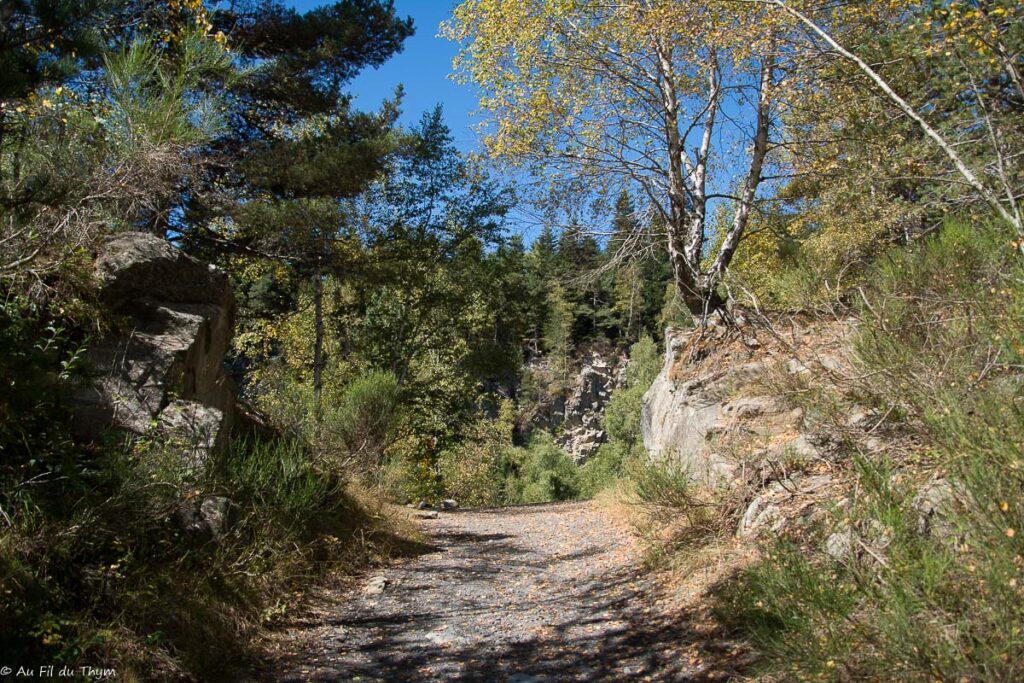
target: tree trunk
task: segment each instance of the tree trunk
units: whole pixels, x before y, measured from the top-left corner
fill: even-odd
[[[775,65],[772,58],[766,58],[761,65],[757,118],[750,164],[741,197],[735,213],[733,223],[725,237],[708,275],[710,281],[715,284],[722,278],[746,229],[762,177],[763,164],[768,151],[769,132],[771,120],[771,91],[774,75]]]
[[[717,282],[701,274],[699,260],[695,263],[691,263],[683,246],[690,226],[686,216],[682,216],[679,222],[688,227],[678,228],[668,227],[668,249],[675,284],[680,297],[696,321],[703,321],[709,315],[725,307],[725,300],[717,294],[715,286]],[[677,222],[674,217],[671,222]]]
[[[319,426],[322,416],[321,397],[322,391],[323,353],[324,332],[323,309],[323,275],[319,266],[314,273],[314,294],[315,328],[313,370],[314,409],[314,420]]]

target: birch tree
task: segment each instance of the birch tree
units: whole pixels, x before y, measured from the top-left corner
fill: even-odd
[[[1017,248],[1024,254],[1024,221],[1020,144],[1020,118],[1024,105],[1024,53],[1021,49],[1021,27],[1024,16],[1020,3],[1009,0],[951,0],[927,4],[896,0],[882,4],[882,11],[896,12],[899,20],[919,27],[919,41],[925,45],[908,50],[925,66],[952,79],[957,101],[966,116],[954,117],[944,108],[933,114],[936,83],[930,83],[924,106],[916,106],[911,96],[885,77],[879,65],[870,64],[856,49],[846,46],[838,29],[874,11],[871,3],[850,5],[812,4],[791,0],[736,0],[737,5],[770,7],[807,34],[803,48],[833,54],[850,64],[877,92],[918,129],[956,177],[955,182],[965,187],[1017,232]]]
[[[457,77],[478,87],[485,145],[490,156],[532,169],[548,184],[573,183],[589,192],[614,194],[632,187],[666,227],[665,241],[677,290],[691,312],[701,316],[724,305],[716,288],[739,245],[752,212],[763,194],[772,143],[779,68],[772,39],[762,24],[773,14],[760,7],[739,8],[733,3],[668,0],[626,0],[614,4],[587,0],[464,0],[442,31],[462,46],[455,63]],[[722,201],[731,204],[732,221],[711,254],[707,224],[709,211]]]

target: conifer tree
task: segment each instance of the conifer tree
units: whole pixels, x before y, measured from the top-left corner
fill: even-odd
[[[354,112],[341,88],[364,67],[378,65],[401,49],[402,41],[412,33],[412,22],[396,16],[392,2],[381,0],[344,0],[301,14],[278,3],[240,4],[217,17],[233,42],[239,46],[240,62],[247,70],[231,92],[231,131],[211,148],[211,175],[191,198],[189,220],[192,240],[224,250],[270,259],[296,271],[312,285],[315,310],[313,389],[318,412],[322,386],[324,321],[323,316],[323,279],[351,268],[360,246],[357,231],[346,223],[341,200],[354,198],[387,169],[388,157],[397,144],[392,130],[397,116],[397,98],[375,113]]]
[[[532,354],[537,355],[541,353],[545,326],[548,316],[548,293],[552,282],[556,276],[555,267],[557,244],[554,232],[550,225],[544,225],[532,243],[525,264],[526,271],[525,276],[528,301],[527,328],[528,345]]]
[[[548,316],[544,326],[544,335],[545,347],[550,359],[553,374],[563,382],[567,382],[571,364],[570,359],[573,348],[573,341],[572,336],[574,317],[571,305],[567,300],[565,290],[559,283],[555,282],[551,287],[547,298]]]

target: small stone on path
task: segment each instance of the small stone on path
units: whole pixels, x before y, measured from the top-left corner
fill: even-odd
[[[365,593],[373,595],[380,594],[384,592],[390,582],[385,576],[375,576],[368,581],[364,590]]]

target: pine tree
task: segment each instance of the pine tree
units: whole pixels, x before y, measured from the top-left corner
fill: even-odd
[[[549,316],[548,294],[556,275],[556,264],[557,244],[553,229],[549,225],[545,225],[533,241],[525,263],[525,282],[528,307],[527,316],[527,334],[529,349],[535,355],[541,354],[545,323]]]
[[[304,277],[313,289],[314,321],[313,387],[317,416],[322,388],[324,323],[323,310],[324,278],[350,270],[359,254],[359,237],[354,227],[347,223],[341,200],[353,198],[384,172],[397,143],[392,130],[397,116],[397,102],[386,103],[379,113],[354,112],[340,89],[364,67],[378,65],[400,49],[402,42],[412,31],[411,21],[398,18],[391,3],[380,0],[345,0],[301,14],[278,3],[240,4],[217,16],[233,43],[240,45],[239,63],[247,69],[231,92],[233,127],[212,149],[211,172],[204,186],[193,193],[187,217],[192,241],[226,250],[274,260]]]
[[[125,0],[5,0],[0,6],[0,93],[0,102],[24,97],[42,84],[62,82],[85,65],[95,65],[99,55],[108,44],[100,31],[118,10],[131,4]]]
[[[571,304],[567,301],[565,291],[561,285],[556,282],[550,288],[547,299],[548,307],[548,316],[544,326],[544,336],[545,348],[550,359],[552,371],[563,383],[567,382],[571,364],[571,356],[573,349],[573,340],[572,335],[574,318]]]
[[[635,214],[635,206],[628,193],[622,192],[617,199],[612,223],[613,229],[608,248],[609,258],[616,259],[618,265],[616,269],[612,297],[612,321],[617,324],[622,338],[627,343],[631,343],[639,338],[641,325],[639,320],[643,306],[643,294],[642,269],[639,261],[643,259],[643,254],[636,256],[639,227]]]

